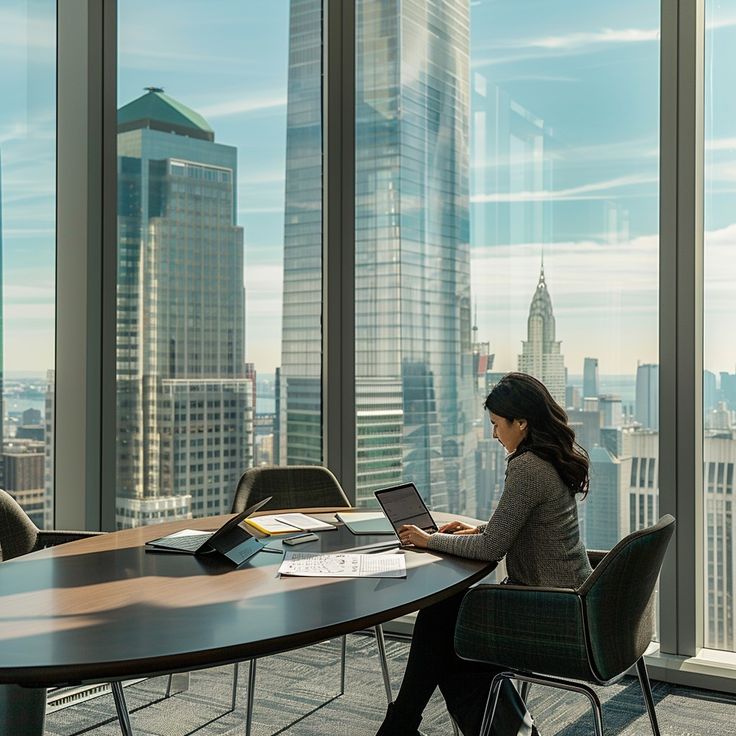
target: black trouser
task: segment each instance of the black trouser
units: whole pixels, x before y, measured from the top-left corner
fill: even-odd
[[[409,721],[421,715],[436,687],[440,688],[450,713],[465,736],[476,736],[480,731],[482,718],[492,679],[499,669],[491,665],[461,660],[454,652],[454,631],[460,605],[464,592],[421,610],[417,616],[406,669],[400,690],[395,702],[395,710]],[[514,686],[506,679],[502,687],[492,729],[493,736],[525,736],[530,733],[530,722],[525,705]]]

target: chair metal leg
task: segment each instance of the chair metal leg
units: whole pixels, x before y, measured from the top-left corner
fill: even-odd
[[[375,633],[384,683],[388,705],[392,703],[393,699],[389,675],[388,666],[386,655],[384,635],[382,625],[375,626]]]
[[[133,736],[133,733],[130,721],[129,714],[125,699],[122,682],[111,682],[111,688],[114,699],[116,709],[119,722],[123,736]]]
[[[508,671],[498,673],[493,679],[481,728],[480,736],[488,736],[495,712],[501,685],[503,679],[516,680],[526,683],[540,684],[580,693],[586,696],[590,702],[593,712],[596,736],[604,736],[603,728],[602,709],[600,701],[594,690],[584,683],[568,681],[553,677],[527,675]],[[489,706],[493,695],[493,707],[490,714],[490,718],[487,722]]]
[[[660,732],[657,720],[653,698],[650,681],[648,675],[645,662],[642,656],[636,663],[638,677],[644,698],[652,729],[654,736],[660,736]]]
[[[481,724],[479,736],[490,736],[491,728],[497,707],[501,685],[503,680],[513,676],[511,673],[506,673],[502,672],[497,674],[492,681]]]
[[[345,691],[346,665],[347,641],[347,635],[343,635],[341,638],[341,658],[340,681],[340,695],[344,695]]]
[[[528,696],[531,689],[531,682],[522,682],[519,692],[522,699],[526,702]]]
[[[251,736],[252,721],[253,715],[254,699],[256,676],[256,659],[251,659],[249,663],[249,670],[247,696],[246,717],[245,736]]]
[[[164,698],[169,698],[171,695],[172,689],[173,673],[172,673],[168,675],[167,686]]]
[[[236,707],[237,697],[237,690],[239,671],[239,662],[234,663],[233,677],[232,694],[231,703],[231,707],[230,712],[234,711]]]

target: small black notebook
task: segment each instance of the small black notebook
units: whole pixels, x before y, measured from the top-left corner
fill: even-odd
[[[146,543],[146,550],[154,552],[169,552],[200,555],[219,553],[236,564],[242,563],[261,550],[264,544],[240,525],[243,520],[266,504],[272,497],[268,497],[239,513],[214,532],[204,532],[186,529],[166,536],[151,540]]]

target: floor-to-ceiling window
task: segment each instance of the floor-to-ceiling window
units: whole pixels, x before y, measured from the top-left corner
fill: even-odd
[[[117,342],[117,525],[135,526],[164,520],[229,512],[238,478],[247,467],[270,464],[319,463],[322,458],[321,378],[322,212],[322,13],[320,3],[299,1],[147,2],[119,0],[117,145],[118,177]]]
[[[503,489],[504,450],[493,438],[481,405],[487,393],[502,374],[519,369],[540,378],[564,408],[591,460],[591,493],[580,508],[585,540],[590,547],[608,548],[627,532],[650,524],[658,517],[658,313],[659,3],[518,3],[361,0],[356,5],[355,319],[356,465],[358,504],[371,504],[373,489],[400,479],[413,480],[433,508],[488,518]]]
[[[736,82],[736,4],[731,0],[706,2],[705,116],[704,346],[703,406],[704,416],[703,460],[704,580],[705,628],[703,642],[706,647],[733,651],[736,647],[736,614],[734,608],[734,590],[736,562],[735,529],[736,518],[734,468],[736,460],[736,342],[733,337],[733,326],[736,308],[736,99],[733,92]]]
[[[470,118],[469,193],[474,392],[477,471],[473,501],[478,516],[489,516],[503,488],[504,455],[481,412],[482,398],[505,372],[519,370],[538,377],[566,410],[579,442],[590,455],[590,494],[579,506],[583,535],[588,548],[608,549],[630,531],[652,524],[658,517],[658,341],[659,2],[586,3],[543,3],[526,0],[514,3],[472,2],[470,17]]]
[[[2,448],[0,460],[1,487],[11,493],[40,528],[53,525],[53,445],[54,413],[55,317],[56,65],[56,0],[9,0],[0,5],[0,211],[0,441]]]

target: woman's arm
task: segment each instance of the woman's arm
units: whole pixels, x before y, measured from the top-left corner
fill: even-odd
[[[540,479],[535,477],[524,458],[520,456],[509,464],[504,490],[497,508],[489,521],[482,529],[481,533],[461,536],[438,533],[431,535],[427,541],[427,548],[469,558],[490,561],[499,560],[503,558],[526,522],[532,509],[541,500],[536,492],[540,485]]]

